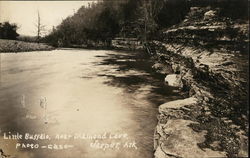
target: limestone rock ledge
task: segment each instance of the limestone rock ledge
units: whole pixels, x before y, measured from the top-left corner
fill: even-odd
[[[226,157],[226,152],[216,151],[207,148],[202,149],[197,145],[204,142],[207,131],[205,130],[198,132],[194,131],[193,129],[189,127],[192,123],[193,124],[199,125],[199,122],[184,119],[184,110],[188,111],[192,110],[188,107],[195,106],[198,104],[198,100],[194,97],[190,97],[182,100],[178,100],[170,102],[163,104],[159,107],[159,113],[164,117],[168,117],[167,120],[159,119],[164,122],[159,122],[156,128],[155,135],[155,158],[165,158],[178,157],[176,158],[182,157],[189,158],[222,157]]]
[[[169,86],[179,87],[182,91],[186,92],[188,97],[182,100],[177,100],[163,104],[159,106],[158,124],[155,130],[154,142],[155,154],[155,158],[182,158],[233,157],[248,157],[248,119],[247,96],[248,74],[247,76],[248,62],[248,49],[247,27],[246,22],[239,23],[217,16],[219,9],[205,8],[199,8],[195,7],[190,9],[190,13],[183,22],[171,28],[164,32],[163,39],[153,41],[148,44],[150,53],[157,63],[152,68],[158,69],[160,73],[166,75],[165,81]],[[229,34],[234,33],[234,38]]]

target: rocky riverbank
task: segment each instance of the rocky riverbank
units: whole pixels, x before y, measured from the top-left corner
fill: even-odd
[[[248,72],[248,23],[245,21],[232,20],[228,18],[218,16],[219,9],[196,7],[192,7],[189,14],[183,22],[163,32],[162,40],[156,41],[149,42],[148,50],[157,63],[152,67],[158,72],[166,75],[165,82],[172,86],[177,87],[186,92],[186,99],[173,101],[160,105],[159,109],[158,124],[155,131],[155,158],[190,157],[191,158],[212,157],[248,157],[248,107],[247,102]]]
[[[55,49],[54,48],[45,44],[39,43],[35,43],[27,42],[12,40],[6,40],[0,39],[0,52],[19,52],[36,51],[51,50]]]
[[[116,38],[112,40],[111,45],[113,49],[124,50],[143,50],[143,46],[142,42],[141,42],[136,38]]]

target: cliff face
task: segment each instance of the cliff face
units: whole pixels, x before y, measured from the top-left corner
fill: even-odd
[[[183,22],[163,32],[162,39],[158,41],[154,41],[150,43],[148,49],[152,56],[156,59],[157,63],[153,66],[157,71],[166,75],[165,82],[172,86],[178,87],[187,94],[187,98],[183,100],[178,100],[160,105],[159,110],[158,123],[155,133],[155,158],[176,157],[195,157],[199,158],[204,157],[217,157],[248,156],[248,137],[248,107],[247,102],[248,72],[248,23],[243,20],[234,20],[224,17],[219,17],[220,9],[212,8],[192,7],[189,14]]]

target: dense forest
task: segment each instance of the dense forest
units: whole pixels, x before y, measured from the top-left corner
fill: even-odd
[[[17,33],[17,31],[18,28],[16,24],[12,24],[8,22],[3,22],[5,23],[0,23],[0,39],[10,39],[14,40],[18,38],[17,37],[20,35]]]
[[[53,30],[49,35],[43,39],[54,46],[66,46],[79,45],[92,46],[98,44],[100,44],[108,46],[114,37],[131,37],[136,38],[142,41],[148,40],[160,37],[159,34],[159,30],[169,27],[183,20],[191,7],[196,6],[209,6],[222,8],[221,11],[221,16],[227,16],[232,19],[247,18],[248,12],[248,0],[135,0],[124,0],[120,1],[104,0],[102,1],[94,2],[86,6],[82,6],[74,15],[64,19],[62,23]]]

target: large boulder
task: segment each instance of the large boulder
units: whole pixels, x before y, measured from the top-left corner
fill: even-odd
[[[156,63],[152,66],[152,70],[153,69],[157,72],[161,74],[167,74],[172,73],[172,69],[170,68],[171,67],[161,63]]]
[[[215,17],[216,15],[216,11],[214,10],[210,10],[206,12],[205,12],[204,16],[204,20],[210,19]]]
[[[193,124],[198,123],[189,120],[177,119],[171,119],[165,124],[158,124],[157,129],[157,133],[159,134],[163,134],[161,137],[160,142],[156,150],[155,154],[155,158],[167,158],[174,157],[193,158],[197,158],[218,157],[226,157],[226,153],[224,152],[216,151],[206,148],[202,149],[197,145],[205,141],[205,136],[207,132],[208,131],[196,132],[190,128],[190,124]]]
[[[169,102],[163,104],[159,106],[159,112],[161,113],[167,110],[168,109],[180,109],[186,106],[190,106],[196,104],[197,104],[198,100],[198,99],[194,97],[191,97],[189,98],[176,100]]]
[[[183,87],[183,83],[181,77],[181,75],[177,74],[169,74],[171,75],[167,75],[165,78],[165,82],[170,86],[182,88]]]

